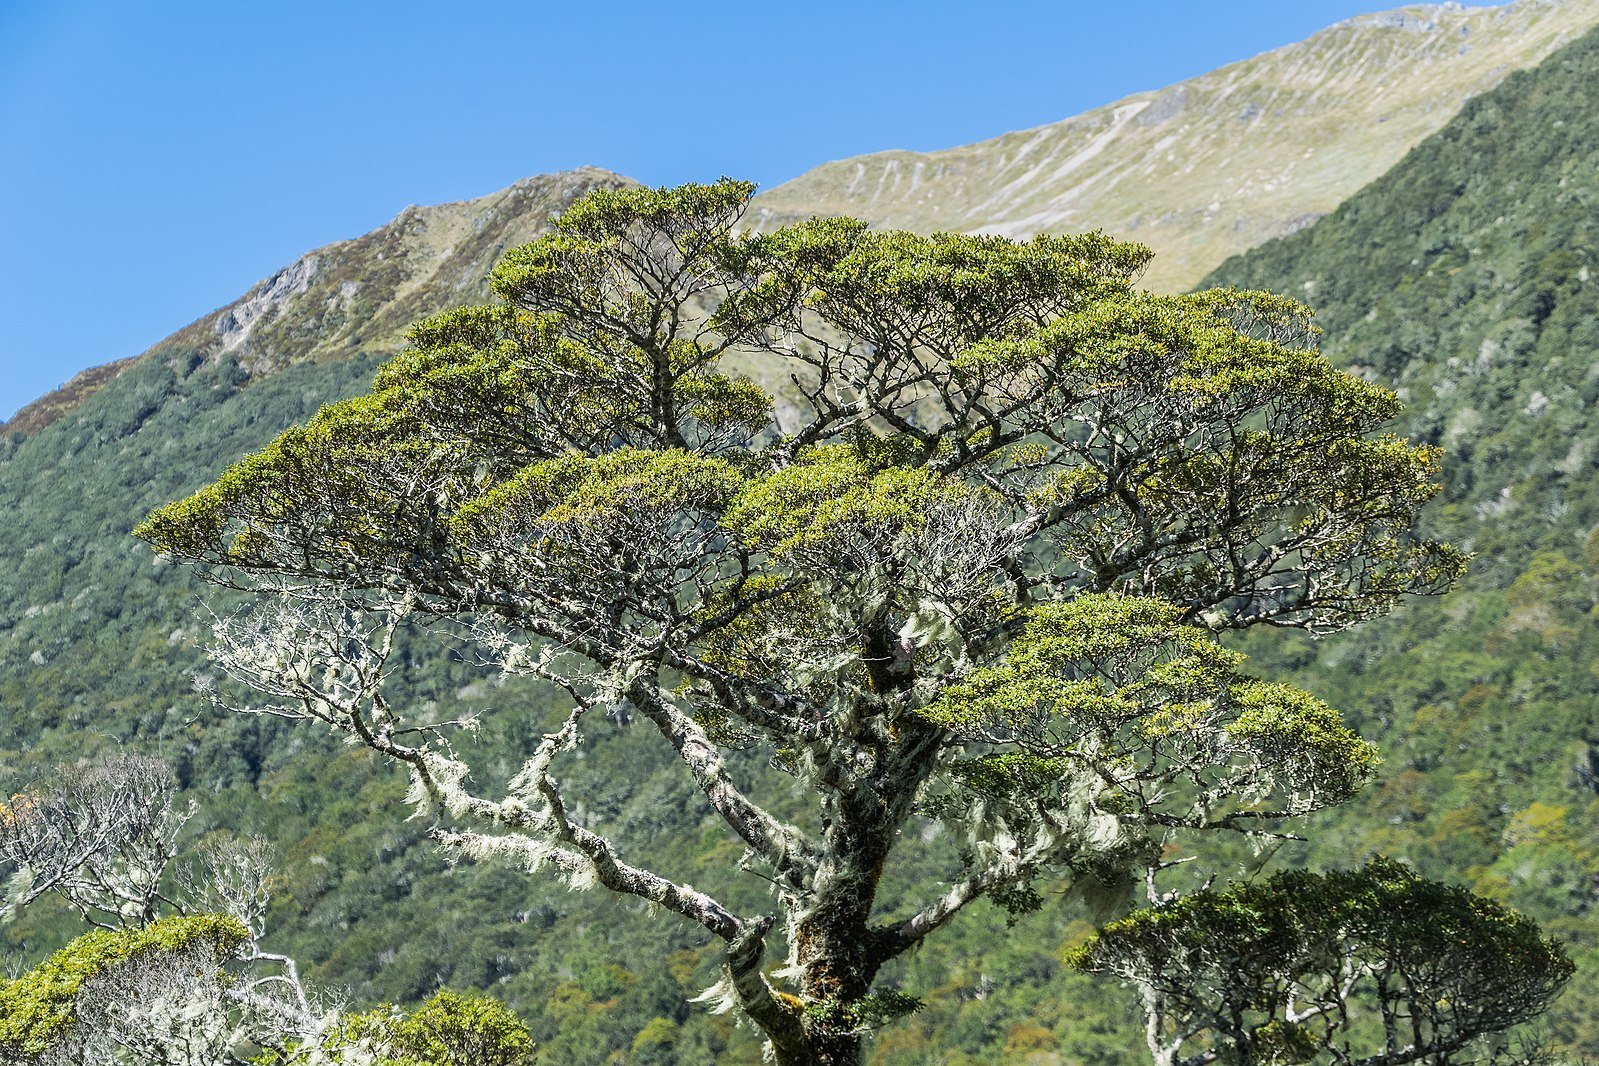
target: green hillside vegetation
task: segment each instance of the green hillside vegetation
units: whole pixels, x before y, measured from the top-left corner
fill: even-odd
[[[1320,224],[1227,263],[1207,284],[1274,285],[1314,304],[1332,359],[1398,391],[1409,406],[1396,428],[1446,448],[1445,496],[1433,505],[1429,528],[1477,553],[1462,589],[1321,646],[1290,639],[1252,649],[1297,667],[1297,680],[1357,717],[1359,731],[1384,751],[1385,769],[1364,798],[1332,815],[1339,843],[1300,854],[1312,863],[1345,864],[1381,851],[1520,907],[1572,944],[1580,969],[1550,1021],[1558,1035],[1590,1054],[1599,1049],[1599,603],[1599,168],[1599,119],[1591,95],[1599,80],[1599,35],[1589,36],[1467,106],[1457,120]]]
[[[1476,101],[1393,170],[1317,225],[1227,264],[1212,282],[1282,289],[1317,306],[1332,357],[1399,389],[1411,407],[1397,428],[1445,445],[1447,496],[1431,510],[1429,529],[1479,553],[1462,591],[1320,645],[1295,636],[1249,642],[1262,671],[1286,667],[1382,748],[1385,764],[1364,798],[1317,823],[1314,847],[1282,852],[1276,861],[1348,868],[1379,851],[1522,908],[1569,944],[1580,968],[1549,1022],[1568,1047],[1599,1051],[1599,642],[1593,610],[1599,595],[1599,425],[1592,408],[1599,395],[1599,119],[1588,102],[1599,75],[1599,38],[1589,37]],[[702,939],[646,911],[554,885],[529,892],[521,875],[483,863],[449,869],[416,824],[396,819],[404,782],[366,755],[263,720],[221,714],[191,690],[190,675],[207,670],[195,583],[126,535],[139,516],[212,480],[229,463],[332,400],[367,391],[381,345],[354,359],[364,340],[252,379],[248,351],[212,352],[208,340],[156,351],[38,431],[0,442],[0,503],[8,516],[0,550],[0,761],[11,788],[40,768],[124,742],[165,755],[202,808],[191,829],[241,828],[269,835],[281,848],[273,945],[302,957],[315,979],[349,988],[356,1003],[422,1003],[441,986],[489,989],[528,1020],[547,1062],[738,1063],[755,1059],[753,1036],[682,1002],[716,977]],[[975,908],[942,944],[906,959],[898,976],[928,1007],[877,1039],[876,1063],[1137,1063],[1145,1058],[1134,1003],[1113,985],[1069,972],[1065,960],[1093,931],[1081,903],[1052,898],[1008,937],[998,908]],[[619,722],[583,754],[585,803],[635,846],[698,879],[724,860],[720,832],[664,770],[671,754]],[[491,703],[461,664],[437,657],[407,661],[408,685],[450,716]],[[0,953],[34,963],[82,930],[75,917],[36,908],[0,930]],[[495,690],[483,749],[526,750],[547,726],[543,707]],[[286,334],[274,351],[291,354],[306,336]],[[937,840],[928,843],[928,869],[940,862]]]

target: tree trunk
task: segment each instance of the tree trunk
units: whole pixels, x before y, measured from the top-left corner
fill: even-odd
[[[807,1032],[804,1048],[784,1053],[780,1048],[775,1058],[779,1066],[859,1066],[863,1061],[863,1037],[859,1034],[811,1034]]]
[[[911,811],[915,794],[932,768],[943,735],[935,728],[910,717],[894,723],[890,739],[876,746],[874,771],[856,792],[841,795],[825,835],[832,866],[814,883],[815,900],[790,928],[800,972],[799,991],[808,1011],[800,1017],[801,1035],[797,1046],[778,1048],[777,1061],[784,1066],[858,1066],[863,1061],[865,1040],[855,1008],[870,992],[880,969],[889,958],[883,939],[872,928],[872,911],[880,880],[890,854]],[[895,643],[893,634],[880,625],[870,629],[862,647],[876,693],[888,694],[910,685],[909,653]]]

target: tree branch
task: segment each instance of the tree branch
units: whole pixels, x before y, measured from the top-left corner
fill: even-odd
[[[909,918],[895,925],[878,928],[875,932],[882,938],[882,948],[887,958],[894,958],[920,943],[922,939],[942,926],[967,905],[993,889],[1023,875],[1025,868],[1017,864],[1007,863],[990,867],[955,884],[942,896]]]
[[[662,699],[657,684],[651,678],[639,677],[626,690],[627,696],[671,744],[690,771],[696,783],[728,825],[761,857],[777,870],[790,890],[802,893],[819,860],[820,848],[797,828],[781,822],[746,797],[732,782],[721,754],[700,725]]]

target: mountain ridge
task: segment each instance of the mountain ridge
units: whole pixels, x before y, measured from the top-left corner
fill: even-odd
[[[1455,3],[1415,5],[1344,20],[1303,40],[1165,88],[1142,92],[1074,117],[929,154],[892,150],[824,164],[757,196],[751,216],[760,228],[812,214],[853,214],[878,224],[914,229],[982,229],[1025,237],[1040,229],[1103,229],[1118,237],[1154,244],[1158,254],[1145,281],[1154,287],[1183,288],[1232,254],[1308,224],[1395,162],[1404,150],[1458,111],[1458,99],[1412,114],[1403,137],[1387,137],[1376,152],[1345,151],[1332,158],[1326,187],[1247,218],[1232,208],[1233,198],[1282,199],[1277,183],[1257,171],[1225,199],[1192,192],[1179,181],[1127,205],[1072,200],[1097,183],[1113,190],[1127,178],[1102,172],[1113,163],[1137,178],[1123,157],[1127,136],[1180,119],[1214,80],[1232,78],[1341,34],[1364,40],[1426,36],[1443,59],[1440,42],[1466,28],[1475,49],[1483,28],[1497,28],[1503,62],[1470,60],[1440,92],[1444,98],[1463,86],[1482,92],[1518,66],[1529,66],[1581,29],[1599,22],[1599,0],[1519,0],[1505,6],[1467,9]],[[485,196],[435,205],[407,207],[386,224],[360,236],[320,246],[264,279],[231,303],[200,317],[138,355],[91,368],[27,405],[0,426],[0,435],[36,433],[135,364],[173,346],[212,351],[217,336],[249,373],[271,372],[295,358],[343,358],[362,350],[393,354],[409,321],[454,303],[484,298],[483,279],[499,251],[526,239],[579,189],[632,180],[592,166],[556,174],[531,176]],[[1041,163],[1007,178],[972,204],[950,193],[930,212],[916,178],[896,202],[857,195],[834,181],[839,169],[885,160],[881,186],[900,163],[948,159],[958,167],[992,149],[1028,156],[1081,129],[1088,137],[1039,182]],[[1315,68],[1283,83],[1302,97],[1325,92],[1329,78]],[[399,277],[385,251],[420,252],[417,272]],[[980,211],[1024,187],[1031,188],[1009,214]],[[438,245],[440,234],[462,240],[460,256]],[[1279,159],[1274,166],[1291,176],[1304,160]],[[492,240],[475,240],[467,229],[488,229]],[[1228,181],[1235,168],[1216,166],[1210,171]],[[1241,86],[1223,87],[1225,96],[1250,89],[1247,77]],[[391,306],[377,307],[374,297],[386,292]]]
[[[1492,87],[1514,70],[1531,66],[1599,20],[1595,0],[1521,0],[1499,7],[1467,8],[1457,4],[1416,5],[1341,21],[1305,39],[1156,90],[1140,92],[1079,115],[971,144],[927,152],[892,150],[827,163],[761,195],[754,204],[765,227],[811,212],[855,215],[878,225],[922,231],[945,229],[1027,238],[1036,233],[1096,229],[1150,245],[1157,253],[1144,284],[1166,290],[1186,289],[1227,257],[1319,218],[1398,161],[1407,149],[1444,125],[1467,99]]]
[[[552,216],[590,189],[635,184],[629,179],[597,167],[581,167],[568,171],[528,177],[484,196],[426,206],[409,205],[388,222],[364,234],[319,246],[267,276],[233,301],[194,320],[140,354],[82,371],[63,386],[26,405],[0,427],[0,433],[36,433],[142,360],[179,347],[209,360],[231,354],[248,375],[267,374],[297,361],[345,358],[364,352],[392,354],[399,350],[410,322],[451,304],[486,299],[488,270],[506,249],[537,237]]]

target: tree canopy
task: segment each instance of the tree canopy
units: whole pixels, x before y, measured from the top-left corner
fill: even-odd
[[[1356,871],[1322,874],[1297,870],[1222,890],[1197,892],[1112,922],[1070,960],[1081,969],[1118,975],[1141,988],[1150,1018],[1150,1043],[1160,1065],[1222,1061],[1246,1064],[1324,1061],[1349,1066],[1399,1066],[1406,1063],[1511,1062],[1483,1041],[1541,1013],[1574,970],[1560,944],[1542,935],[1532,920],[1458,887],[1421,879],[1401,864],[1379,859]]]
[[[1109,880],[1160,867],[1196,832],[1273,833],[1286,820],[1345,800],[1371,776],[1376,755],[1322,702],[1289,686],[1251,677],[1217,634],[1259,625],[1335,631],[1447,586],[1463,571],[1462,553],[1416,533],[1416,512],[1437,493],[1438,451],[1382,432],[1400,406],[1392,393],[1334,369],[1319,354],[1309,311],[1282,296],[1229,290],[1161,297],[1133,287],[1149,251],[1096,234],[1030,240],[874,231],[851,219],[815,219],[763,235],[740,228],[752,186],[725,179],[712,185],[595,191],[559,217],[554,234],[509,253],[494,273],[495,306],[458,309],[417,324],[410,349],[380,370],[372,394],[327,408],[191,497],[152,513],[137,534],[218,582],[259,592],[258,608],[220,621],[212,657],[247,711],[320,721],[404,765],[439,843],[658,903],[726,942],[726,983],[711,997],[755,1022],[781,1062],[856,1062],[865,1030],[915,1006],[904,992],[876,987],[880,970],[980,898],[1029,907],[1040,881]],[[644,720],[676,754],[743,854],[737,868],[771,889],[771,913],[744,908],[626,856],[561,782],[591,713]],[[390,703],[384,686],[398,648],[420,634],[495,671],[535,675],[564,696],[570,709],[511,772],[471,763],[455,746],[473,724]],[[883,914],[878,892],[902,835],[945,831],[963,840],[962,861],[913,908]],[[739,777],[751,757],[793,774],[809,804],[749,795]],[[767,941],[780,920],[787,962],[768,974]]]

